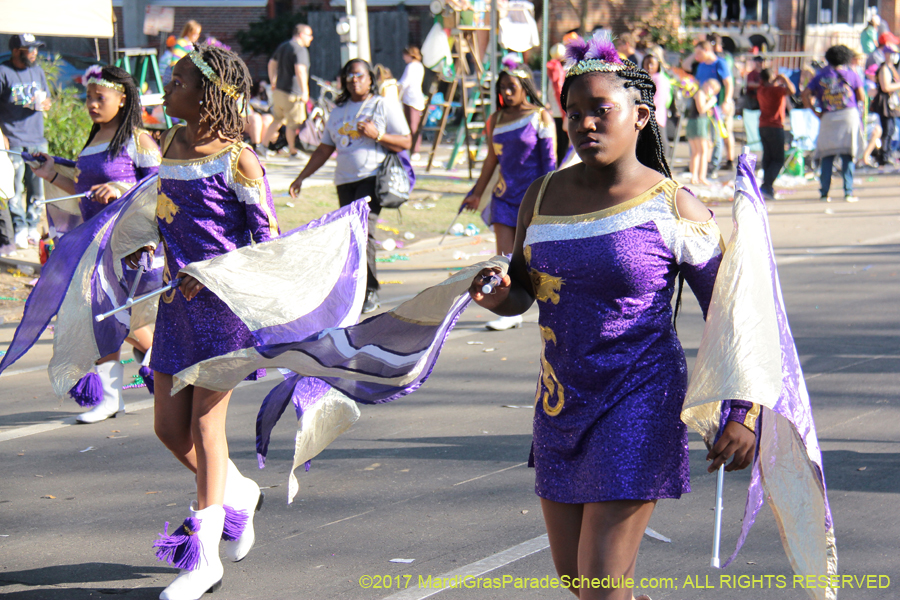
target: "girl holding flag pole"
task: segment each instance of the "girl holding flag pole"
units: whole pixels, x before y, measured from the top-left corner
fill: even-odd
[[[148,133],[142,130],[140,95],[131,76],[125,70],[112,66],[102,67],[94,65],[88,68],[82,79],[87,91],[86,108],[93,123],[89,136],[73,168],[63,161],[46,154],[38,154],[44,160],[33,172],[69,194],[86,194],[79,202],[82,220],[87,221],[145,177],[156,173],[160,162],[159,149]],[[124,368],[120,361],[120,350],[116,350],[98,360],[93,370],[83,377],[69,393],[81,406],[92,407],[88,411],[77,416],[78,421],[84,423],[99,422],[124,411],[122,392]],[[141,361],[148,357],[152,341],[152,329],[146,326],[130,330],[127,340],[134,347]],[[152,375],[146,365],[141,365],[141,372],[152,394]],[[48,218],[53,219],[55,207],[48,207]],[[67,332],[60,330],[58,334],[64,336]]]
[[[155,220],[165,251],[164,283],[180,278],[180,286],[161,296],[154,338],[154,351],[150,363],[155,375],[155,431],[162,442],[187,469],[196,474],[197,497],[184,524],[169,535],[168,529],[155,544],[157,556],[182,570],[160,597],[164,600],[193,600],[220,586],[224,570],[219,557],[219,539],[226,540],[226,553],[233,562],[243,559],[254,542],[253,515],[263,501],[258,484],[242,476],[228,456],[225,422],[231,391],[220,392],[193,385],[172,395],[172,376],[180,370],[211,357],[254,345],[250,331],[223,301],[190,276],[179,274],[184,265],[218,256],[244,246],[269,240],[278,235],[274,206],[265,174],[254,152],[240,141],[251,81],[246,65],[232,51],[201,45],[175,64],[171,81],[165,86],[164,108],[183,123],[167,131],[163,139]],[[145,248],[127,259],[135,266]]]

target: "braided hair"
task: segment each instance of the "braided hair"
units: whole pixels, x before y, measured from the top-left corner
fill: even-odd
[[[113,66],[105,66],[101,71],[103,80],[124,86],[124,105],[119,110],[117,114],[120,120],[116,131],[107,148],[108,157],[116,157],[121,153],[136,130],[142,127],[142,111],[139,92],[131,75],[123,69]],[[100,129],[100,125],[95,123],[92,126],[84,148],[90,144]]]
[[[516,65],[512,69],[508,68],[504,68],[499,74],[495,86],[495,93],[502,109],[504,106],[500,89],[501,78],[504,76],[517,79],[526,95],[526,100],[537,108],[546,108],[542,101],[529,71]]]
[[[240,101],[228,95],[201,73],[200,78],[203,94],[203,102],[200,113],[201,121],[205,121],[211,130],[219,131],[225,138],[236,140],[242,139],[244,126],[244,116],[246,112],[252,84],[252,78],[246,65],[240,57],[232,51],[219,47],[203,44],[195,46],[195,51],[199,52],[202,58],[220,78],[222,84],[234,87],[240,95]]]
[[[578,40],[570,42],[567,54],[570,62],[576,63],[582,60],[599,60],[625,66],[616,70],[604,71],[597,70],[566,77],[561,91],[560,100],[561,107],[566,110],[568,90],[575,79],[590,74],[608,74],[616,76],[621,80],[623,88],[636,90],[639,96],[635,101],[636,105],[646,105],[650,113],[647,125],[640,131],[636,147],[636,156],[642,164],[659,172],[667,178],[671,178],[671,172],[664,154],[661,133],[655,117],[655,107],[654,98],[656,87],[650,75],[628,59],[620,59],[608,39],[595,36],[591,41]]]

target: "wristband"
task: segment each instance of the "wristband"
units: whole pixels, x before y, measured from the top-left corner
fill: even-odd
[[[376,143],[380,143],[385,134],[386,133],[382,132],[375,138]]]
[[[49,183],[53,184],[58,176],[59,176],[59,172],[55,173],[53,178],[49,181]]]

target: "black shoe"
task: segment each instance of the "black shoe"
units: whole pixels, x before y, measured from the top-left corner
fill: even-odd
[[[362,310],[362,314],[367,314],[373,312],[379,308],[380,308],[380,303],[377,291],[375,290],[368,290],[364,304]]]
[[[720,168],[723,170],[729,170],[729,171],[734,169],[734,165],[732,160],[727,160]]]

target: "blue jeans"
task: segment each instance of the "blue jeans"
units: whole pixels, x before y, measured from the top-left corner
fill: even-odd
[[[10,155],[15,171],[15,186],[14,195],[9,204],[9,210],[12,219],[13,227],[16,232],[39,227],[42,207],[41,206],[44,200],[44,181],[31,170],[18,155]],[[24,147],[11,145],[10,150],[17,152],[49,152],[47,143],[34,146]]]
[[[833,166],[835,155],[821,158],[820,196],[823,197],[827,196],[830,189]],[[853,158],[848,154],[843,154],[839,156],[842,160],[842,176],[845,196],[851,196],[853,192],[853,179],[854,165]]]
[[[710,160],[710,171],[718,169],[722,161],[724,150],[724,141],[720,134],[717,126],[711,126],[710,127],[713,144],[713,149]]]

